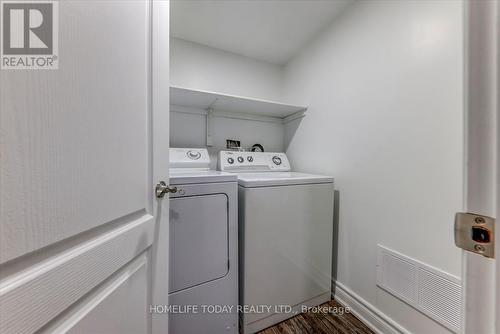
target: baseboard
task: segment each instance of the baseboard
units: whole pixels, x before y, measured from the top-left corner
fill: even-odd
[[[355,293],[341,283],[335,281],[335,294],[332,294],[332,298],[336,300],[340,303],[350,308],[352,313],[374,331],[381,334],[410,334],[410,332],[391,319],[386,315]]]

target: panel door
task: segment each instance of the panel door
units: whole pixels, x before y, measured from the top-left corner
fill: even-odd
[[[168,93],[168,67],[156,67],[155,76],[151,73],[160,51],[167,57],[161,61],[168,63],[168,2],[163,3],[163,26],[150,18],[159,13],[151,1],[58,1],[58,17],[59,68],[55,70],[0,70],[0,77],[0,320],[0,333],[65,332],[86,333],[146,333],[166,327],[165,321],[154,321],[148,309],[151,303],[166,302],[166,294],[154,294],[158,286],[153,275],[166,276],[155,263],[166,258],[155,256],[165,238],[157,233],[167,225],[168,200],[158,201],[153,199],[153,179],[168,172],[168,140],[159,142],[150,123],[154,118],[168,139],[168,117],[155,117],[160,106],[168,111],[168,96],[159,99],[155,94],[162,77],[166,77],[164,91]],[[163,45],[152,44],[161,26],[164,34]]]

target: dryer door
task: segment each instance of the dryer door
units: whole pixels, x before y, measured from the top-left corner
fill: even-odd
[[[170,233],[169,294],[178,291],[223,277],[228,273],[228,197],[224,194],[209,194],[211,195],[189,196],[170,199]]]

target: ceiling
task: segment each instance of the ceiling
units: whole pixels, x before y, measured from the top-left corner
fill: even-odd
[[[344,9],[355,0],[172,0],[171,5],[171,36],[212,47],[273,63],[282,65],[289,61],[310,40],[322,30]]]

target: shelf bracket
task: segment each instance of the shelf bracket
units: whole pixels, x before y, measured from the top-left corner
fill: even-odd
[[[213,123],[214,112],[213,108],[210,107],[207,111],[206,118],[206,146],[209,147],[213,146],[212,133],[212,121]]]

